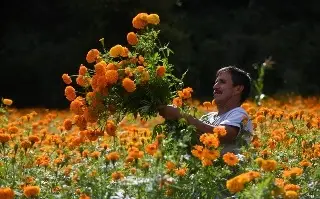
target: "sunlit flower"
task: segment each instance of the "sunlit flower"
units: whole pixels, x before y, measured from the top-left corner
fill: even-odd
[[[136,34],[133,32],[129,32],[127,35],[127,40],[130,45],[136,45],[138,43],[138,39]]]
[[[235,154],[229,152],[223,155],[223,159],[226,164],[230,166],[235,166],[239,161],[239,160]]]
[[[65,84],[71,84],[72,82],[72,81],[69,75],[68,74],[64,74],[63,73],[62,78]]]
[[[136,86],[134,82],[135,81],[133,81],[129,78],[124,78],[122,82],[122,86],[124,87],[127,92],[134,92],[136,90]]]
[[[15,194],[14,195],[14,191],[10,188],[0,188],[0,199],[13,199]]]
[[[28,198],[34,197],[38,195],[39,195],[40,191],[40,187],[38,186],[26,186],[23,190],[24,195]]]
[[[12,105],[13,101],[10,99],[4,99],[2,100],[3,104],[8,106]]]
[[[111,57],[117,57],[121,55],[123,50],[123,47],[120,45],[116,45],[112,47],[109,52]]]
[[[91,49],[87,54],[86,59],[88,63],[92,63],[95,62],[98,57],[100,53],[97,49]]]
[[[158,66],[156,72],[157,76],[159,77],[163,77],[165,75],[166,69],[164,66]]]
[[[156,25],[160,23],[160,19],[158,15],[156,14],[149,14],[147,17],[147,22],[150,24]]]
[[[65,94],[66,98],[70,101],[74,101],[72,100],[76,99],[76,94],[75,89],[71,86],[67,86],[65,89]]]

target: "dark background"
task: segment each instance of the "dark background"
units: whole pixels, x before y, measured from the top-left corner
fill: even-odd
[[[165,43],[170,41],[170,47],[176,53],[171,56],[171,62],[176,66],[176,75],[180,76],[185,70],[190,69],[185,81],[186,85],[193,87],[197,98],[203,99],[212,97],[212,84],[216,70],[222,66],[235,65],[248,71],[255,77],[255,71],[252,66],[253,63],[261,63],[271,55],[276,63],[272,70],[268,70],[265,78],[265,93],[272,96],[289,93],[295,93],[301,95],[318,95],[320,91],[320,83],[318,69],[320,61],[320,1],[314,0],[297,1],[261,0],[142,0],[72,0],[65,1],[59,0],[52,1],[40,0],[24,1],[13,0],[3,1],[0,11],[2,15],[0,53],[1,58],[0,87],[0,97],[13,99],[15,107],[33,107],[64,108],[68,106],[68,102],[64,96],[64,85],[61,78],[62,73],[76,74],[81,63],[86,64],[85,57],[89,49],[102,47],[98,40],[104,36],[107,48],[117,44],[126,44],[126,34],[133,30],[131,20],[139,12],[155,13],[159,14],[161,22],[161,40]]]

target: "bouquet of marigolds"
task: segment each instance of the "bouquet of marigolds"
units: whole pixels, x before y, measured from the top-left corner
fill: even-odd
[[[72,80],[68,74],[63,74],[62,78],[68,86],[65,89],[65,96],[71,102],[70,107],[71,111],[79,116],[79,120],[93,123],[98,121],[102,128],[108,119],[115,120],[117,124],[125,115],[132,114],[136,117],[138,115],[146,119],[156,115],[158,106],[171,103],[175,90],[182,84],[181,80],[172,75],[173,67],[168,61],[168,57],[172,52],[167,46],[162,46],[158,38],[160,31],[155,29],[160,21],[158,14],[139,13],[132,21],[133,26],[137,32],[128,32],[127,37],[128,47],[118,44],[107,50],[104,43],[104,39],[99,39],[102,44],[103,50],[92,49],[87,53],[86,60],[92,67],[80,66],[78,75],[74,75],[76,78],[76,82],[82,91],[77,91],[71,86]]]

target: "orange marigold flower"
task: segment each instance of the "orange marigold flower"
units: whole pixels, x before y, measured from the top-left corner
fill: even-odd
[[[93,151],[95,152],[92,152],[90,156],[93,158],[98,159],[101,153],[102,152],[97,151]]]
[[[72,124],[73,126],[72,122],[73,121],[69,119],[65,119],[63,125],[66,131],[67,130],[68,131],[72,129]]]
[[[284,186],[284,190],[286,191],[290,191],[288,190],[293,191],[299,191],[300,190],[300,186],[299,185],[291,184],[287,184]]]
[[[229,152],[223,155],[223,159],[226,164],[230,166],[235,166],[239,161],[239,160],[235,154]]]
[[[87,127],[87,122],[84,117],[83,115],[76,115],[74,119],[74,124],[75,122],[76,126],[78,126],[80,130],[85,130]]]
[[[0,199],[13,199],[14,197],[14,191],[10,188],[0,188]]]
[[[124,78],[122,82],[122,85],[127,92],[134,92],[136,90],[136,86],[134,82],[134,81],[129,78]]]
[[[225,130],[225,126],[217,126],[213,128],[213,132],[215,133],[220,137],[222,137],[226,135],[227,133],[226,128]]]
[[[80,98],[78,97],[70,103],[70,109],[74,114],[78,115],[82,115],[84,112],[83,108],[84,104],[83,105],[83,100],[80,96]]]
[[[133,18],[132,23],[134,28],[139,29],[143,29],[148,23],[147,19],[148,15],[147,13],[140,13],[135,17]]]
[[[117,152],[111,152],[105,156],[107,160],[112,161],[113,161],[113,162],[118,160],[120,157],[119,153]]]
[[[86,65],[85,67],[82,63],[79,68],[79,75],[85,76],[87,72],[87,70]]]
[[[86,59],[88,63],[92,63],[95,62],[98,57],[100,53],[97,49],[91,49],[87,54]]]
[[[122,172],[118,171],[112,173],[112,178],[114,181],[123,179],[124,178],[124,174],[123,176]]]
[[[106,126],[106,130],[108,135],[113,136],[115,136],[116,131],[117,127],[114,123],[113,121],[109,120],[108,119]]]
[[[26,197],[29,198],[37,196],[40,192],[40,187],[38,186],[26,186],[25,188],[24,186],[23,192]]]
[[[65,94],[66,98],[70,101],[74,101],[72,100],[76,99],[76,93],[75,89],[71,86],[67,86],[65,89]]]
[[[0,133],[0,142],[3,144],[9,141],[10,139],[10,135],[5,133]]]
[[[29,141],[25,140],[20,143],[21,147],[25,149],[25,150],[31,147],[31,143]]]
[[[136,45],[138,43],[138,39],[136,34],[133,32],[129,32],[127,35],[127,40],[130,45]]]
[[[129,53],[129,49],[127,47],[123,47],[122,52],[120,54],[121,57],[128,57]],[[119,63],[120,66],[125,63],[125,61],[121,61],[123,62]]]
[[[72,81],[69,75],[68,74],[64,74],[63,73],[62,78],[65,84],[71,84],[72,82]]]
[[[182,103],[182,99],[179,97],[177,97],[173,99],[173,105],[178,106],[176,107],[181,107],[183,102]]]
[[[312,166],[312,163],[307,160],[304,160],[300,162],[299,165],[303,167],[307,167]]]
[[[106,72],[106,69],[107,65],[105,61],[100,61],[99,63],[95,64],[95,73],[99,76],[104,76]]]
[[[182,168],[178,169],[175,169],[175,173],[176,175],[181,177],[186,175],[187,171],[187,168]]]
[[[109,63],[106,68],[108,70],[117,70],[117,66],[113,63]]]
[[[205,109],[208,109],[212,107],[212,106],[211,102],[205,101],[207,102],[203,102],[203,106],[207,108]]]
[[[96,109],[92,108],[85,107],[87,108],[84,109],[84,113],[83,116],[84,116],[86,121],[91,123],[95,123],[98,119],[98,113],[99,113]]]
[[[153,144],[148,144],[145,148],[145,150],[148,154],[153,155],[157,152],[158,148],[158,145],[155,143],[151,143]]]
[[[3,99],[2,102],[3,104],[8,106],[12,105],[13,101],[10,99]]]
[[[80,75],[76,78],[76,82],[79,86],[86,87],[90,84],[89,78],[86,77],[82,75]]]
[[[205,133],[200,136],[200,141],[205,145],[208,147],[211,147],[218,148],[220,144],[220,142],[216,134],[209,133]]]
[[[107,79],[107,83],[110,85],[115,84],[118,80],[119,76],[117,70],[110,70],[106,71],[105,75]]]
[[[110,50],[109,53],[111,57],[117,57],[121,55],[123,50],[123,47],[122,46],[118,44],[118,45],[113,46]]]
[[[244,185],[245,181],[244,179],[238,176],[236,177],[235,177],[229,180],[227,180],[226,185],[227,189],[232,193],[236,193],[239,192],[244,189]]]
[[[156,25],[160,23],[160,19],[158,15],[156,14],[151,14],[147,16],[147,22],[150,24]]]
[[[39,142],[40,140],[40,138],[39,137],[34,135],[30,135],[28,138],[28,140],[32,143]]]
[[[79,199],[89,199],[91,198],[87,195],[83,193],[81,194]]]
[[[165,75],[166,69],[164,66],[158,66],[156,72],[157,76],[159,77],[163,77]]]
[[[166,163],[166,167],[168,171],[171,171],[175,169],[176,167],[176,165],[171,161],[167,161]]]

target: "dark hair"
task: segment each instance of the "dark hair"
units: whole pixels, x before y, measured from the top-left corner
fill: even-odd
[[[250,74],[234,66],[227,66],[229,67],[224,67],[218,70],[216,76],[218,76],[223,72],[229,72],[231,75],[233,86],[243,85],[244,87],[243,92],[242,90],[240,102],[241,104],[249,97],[251,89],[251,79]]]

